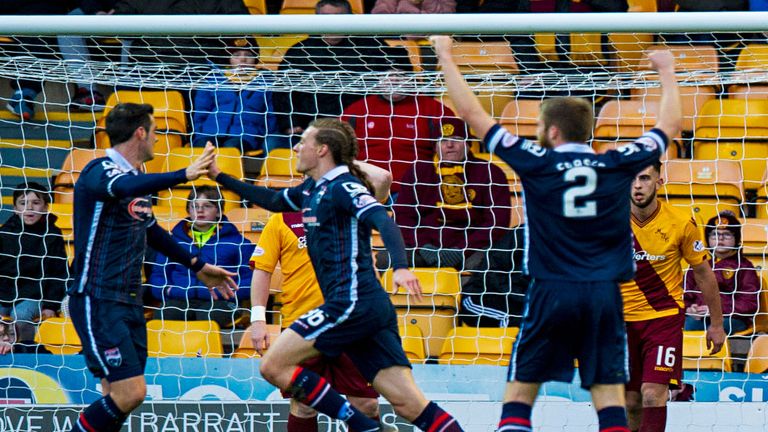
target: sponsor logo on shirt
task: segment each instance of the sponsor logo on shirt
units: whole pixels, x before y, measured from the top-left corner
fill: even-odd
[[[264,255],[265,251],[262,247],[257,246],[254,250],[253,254],[251,255],[254,257],[258,257]]]
[[[303,249],[307,247],[307,241],[306,236],[307,235],[298,237],[298,246],[297,244],[298,249]]]
[[[638,251],[633,248],[633,257],[635,261],[663,261],[667,259],[666,255],[652,255],[645,251]]]
[[[362,208],[377,202],[375,198],[368,194],[364,194],[366,195],[361,195],[353,199],[353,204],[358,208]]]
[[[361,194],[368,194],[367,188],[363,185],[359,183],[351,182],[342,182],[342,187],[348,192],[351,197],[354,197]]]
[[[529,140],[525,140],[522,145],[520,149],[527,151],[533,155],[537,157],[543,157],[546,153],[546,149],[537,144],[536,144]]]
[[[696,252],[700,252],[704,251],[705,248],[703,242],[699,240],[697,240],[693,242],[693,250]]]
[[[151,202],[147,198],[141,197],[133,199],[128,205],[127,210],[130,216],[134,219],[140,221],[146,221],[150,219],[153,215]]]

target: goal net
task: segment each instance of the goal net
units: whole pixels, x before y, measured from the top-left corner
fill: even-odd
[[[291,26],[272,17],[167,17],[169,32],[142,17],[104,17],[115,25],[107,29],[85,20],[79,35],[70,29],[77,17],[58,17],[62,24],[42,19],[39,32],[0,25],[0,133],[0,222],[8,224],[22,212],[54,214],[64,241],[63,249],[30,255],[17,237],[3,237],[1,290],[3,326],[15,352],[0,357],[0,403],[15,404],[0,417],[0,430],[67,430],[82,405],[97,399],[101,389],[78,355],[81,345],[59,300],[69,272],[51,272],[53,261],[73,258],[73,188],[84,166],[111,146],[104,129],[106,115],[118,102],[152,103],[158,130],[153,159],[143,166],[146,173],[184,169],[210,140],[218,146],[218,166],[236,178],[279,189],[301,183],[292,148],[314,118],[340,117],[356,128],[360,159],[392,172],[393,184],[388,206],[405,237],[410,261],[427,295],[421,304],[393,294],[404,347],[425,393],[454,412],[468,431],[492,431],[496,425],[512,345],[517,334],[528,280],[522,275],[524,209],[522,186],[514,171],[489,153],[483,141],[457,119],[433,52],[424,35],[454,29],[454,58],[486,110],[510,132],[535,140],[540,102],[548,97],[573,96],[588,99],[596,110],[592,146],[598,153],[629,143],[656,123],[660,96],[659,82],[644,58],[646,51],[668,47],[675,55],[684,115],[683,129],[664,157],[660,198],[694,217],[703,235],[710,218],[730,209],[741,222],[740,268],[722,269],[719,279],[736,279],[735,291],[723,294],[736,308],[741,330],[734,329],[722,354],[708,355],[702,331],[684,334],[684,381],[696,387],[695,404],[671,404],[670,428],[683,431],[702,430],[702,423],[719,430],[764,430],[764,417],[751,402],[763,402],[768,355],[768,289],[763,284],[767,237],[768,99],[768,40],[756,20],[724,14],[726,24],[705,21],[693,32],[687,20],[666,14],[530,16],[503,19],[472,15],[476,23],[460,23],[449,17],[412,19],[415,31],[389,29],[384,22],[325,19],[338,24],[324,36],[313,35],[330,25],[313,17],[298,17]],[[289,406],[258,373],[258,360],[249,335],[249,259],[271,215],[206,179],[156,193],[153,210],[158,222],[191,250],[203,249],[190,234],[207,203],[221,235],[208,240],[211,260],[240,272],[241,292],[235,302],[212,302],[197,293],[187,271],[150,251],[144,269],[150,357],[147,366],[149,403],[132,415],[127,430],[284,430]],[[545,385],[534,422],[547,431],[574,431],[595,426],[588,395],[576,383]],[[278,264],[272,277],[268,319],[275,337],[284,321],[283,269]],[[392,277],[380,238],[374,233],[371,245],[384,288],[391,289]],[[48,208],[23,207],[29,192],[43,200],[32,181],[51,191]],[[382,419],[405,430],[412,430],[385,405]],[[42,245],[59,234],[48,227],[32,235]],[[347,430],[323,417],[327,430]],[[237,230],[225,238],[223,220]],[[700,402],[719,402],[715,414]],[[47,308],[57,316],[40,319]]]

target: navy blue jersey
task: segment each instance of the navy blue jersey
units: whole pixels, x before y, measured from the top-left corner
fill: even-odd
[[[350,174],[347,166],[338,166],[324,175],[320,180],[307,179],[302,185],[284,190],[282,194],[283,200],[296,211],[301,210],[307,239],[307,248],[325,300],[353,304],[359,299],[368,297],[386,295],[376,277],[372,262],[371,229],[368,219],[378,212],[386,213],[385,209],[356,177]]]
[[[69,294],[87,294],[97,298],[137,304],[141,304],[141,271],[147,243],[147,228],[156,223],[152,210],[151,199],[146,182],[135,182],[136,176],[147,176],[158,190],[171,185],[185,182],[186,178],[183,170],[172,173],[146,175],[133,168],[117,151],[108,148],[106,157],[95,159],[84,168],[74,188],[74,234],[75,242],[74,277]],[[141,194],[131,194],[138,189],[142,190]]]
[[[667,137],[660,129],[652,129],[634,142],[603,154],[595,154],[591,147],[583,144],[565,144],[553,149],[546,149],[532,142],[513,135],[496,124],[486,135],[486,143],[489,149],[513,168],[521,179],[524,193],[526,224],[526,250],[524,263],[527,273],[538,279],[581,281],[621,281],[631,279],[634,273],[632,257],[632,233],[630,225],[630,187],[635,175],[660,158],[666,149]]]

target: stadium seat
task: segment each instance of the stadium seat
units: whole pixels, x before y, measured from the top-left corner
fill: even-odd
[[[603,49],[602,36],[600,33],[570,33],[568,49],[570,49],[566,54],[567,58],[578,67],[594,67],[605,66],[607,59]],[[534,38],[537,50],[541,57],[547,61],[558,61],[562,60],[558,51],[557,42],[556,37],[554,33],[536,33]]]
[[[742,225],[742,253],[751,259],[753,257],[761,257],[768,254],[768,219],[747,218]]]
[[[448,332],[455,326],[455,322],[461,288],[460,275],[455,269],[429,268],[413,268],[412,270],[421,283],[424,300],[419,303],[412,300],[402,288],[395,294],[391,294],[390,298],[396,309],[400,325],[410,324],[419,326],[426,341],[427,356],[437,356]],[[388,269],[382,276],[382,284],[387,292],[392,293],[392,269]]]
[[[716,94],[715,89],[711,86],[679,86],[683,116],[683,131],[694,131],[694,123],[705,103],[716,98]],[[659,102],[661,97],[661,87],[645,87],[644,88],[632,90],[632,99]]]
[[[184,107],[184,99],[180,92],[171,90],[167,91],[144,91],[118,90],[110,95],[106,103],[102,117],[97,121],[96,148],[110,148],[109,138],[104,130],[107,114],[119,103],[146,103],[154,106],[154,117],[157,123],[158,136],[167,131],[176,137],[166,138],[180,144],[182,135],[187,133],[188,129],[187,113]]]
[[[760,335],[752,341],[750,349],[748,353],[744,372],[751,373],[762,374],[768,371],[768,335]]]
[[[148,356],[153,357],[221,357],[223,352],[219,325],[213,321],[185,321],[163,320],[149,320],[147,324],[147,338]]]
[[[683,369],[688,370],[711,370],[729,372],[732,370],[731,359],[729,354],[728,343],[724,344],[722,349],[719,353],[713,354],[709,354],[710,350],[706,346],[706,331],[684,331],[683,342]]]
[[[192,188],[176,187],[177,188],[163,190],[157,193],[157,203],[153,208],[165,213],[180,214],[188,215],[186,210],[188,202],[187,199]],[[229,190],[218,187],[224,201],[224,212],[226,213],[227,209],[232,208],[240,207],[242,202],[240,196]],[[163,210],[163,208],[170,208],[170,210]]]
[[[518,327],[499,328],[457,327],[450,332],[442,347],[438,360],[438,364],[485,365],[509,366],[513,343],[519,331]]]
[[[280,64],[283,60],[286,53],[293,45],[307,39],[308,35],[303,34],[301,35],[289,35],[267,36],[256,36],[256,40],[260,48],[260,54],[259,56],[260,66],[272,70],[277,70]]]
[[[608,39],[614,50],[614,56],[617,72],[632,72],[640,69],[642,63],[647,62],[645,52],[654,42],[654,35],[649,33],[609,33]],[[642,0],[649,2],[654,2],[654,0]]]
[[[516,227],[525,223],[525,213],[523,195],[521,192],[516,192],[511,194],[511,210],[510,227]]]
[[[499,120],[500,124],[515,135],[533,139],[537,138],[538,119],[540,110],[541,100],[516,99],[506,105]]]
[[[318,0],[284,0],[279,14],[315,14],[315,6],[318,2]],[[360,14],[364,13],[363,3],[362,0],[349,0],[353,14]]]
[[[49,206],[49,212],[57,216],[56,226],[60,227],[65,242],[73,242],[73,203],[51,203]]]
[[[705,103],[696,119],[694,136],[696,140],[708,139],[729,140],[727,139],[744,140],[768,140],[768,100],[754,99],[715,99]]]
[[[659,105],[657,101],[643,100],[624,100],[614,99],[605,103],[597,116],[594,134],[594,138],[622,139],[635,139],[654,126],[657,120],[657,114],[659,109]]]
[[[251,325],[243,332],[238,346],[232,354],[231,358],[255,358],[260,357],[255,348],[254,347],[251,337]],[[276,324],[267,324],[267,331],[270,337],[270,346],[277,338],[281,331],[280,326]]]
[[[768,67],[768,45],[762,44],[749,44],[742,48],[739,54],[735,69],[738,71],[755,71],[763,74]]]
[[[60,203],[69,203],[73,202],[73,191],[74,185],[83,169],[92,160],[106,155],[106,151],[102,149],[87,149],[73,148],[70,153],[66,157],[61,168],[61,172],[57,175],[53,184],[53,197],[55,202]]]
[[[752,84],[740,85],[736,84],[728,87],[726,95],[730,99],[768,99],[768,85],[762,84]]]
[[[267,14],[267,8],[265,0],[243,0],[244,5],[248,8],[249,13],[252,15],[263,15]]]
[[[522,183],[514,170],[505,162],[498,157],[489,153],[482,152],[473,154],[478,158],[484,160],[490,160],[495,165],[502,169],[510,186],[510,190],[514,192],[518,192],[522,191]]]
[[[719,64],[717,50],[712,46],[703,45],[699,46],[681,45],[653,45],[647,48],[649,50],[669,50],[675,56],[675,68],[676,72],[687,72],[696,73],[691,77],[694,79],[708,79],[713,77],[713,73],[718,72]],[[647,70],[651,65],[647,62],[640,62],[641,70]]]
[[[628,0],[628,12],[657,12],[657,0]]]
[[[417,325],[407,324],[401,324],[399,327],[399,334],[401,338],[403,348],[407,357],[411,363],[423,363],[427,360],[424,344],[424,337],[420,329]]]
[[[744,199],[744,193],[741,168],[738,162],[730,161],[692,161],[685,159],[673,159],[666,162],[662,168],[662,176],[664,183],[659,193],[660,198],[665,200],[674,206],[690,209],[691,215],[699,225],[703,225],[712,217],[724,210],[731,210],[737,215],[741,214],[740,206]]]
[[[235,225],[240,232],[248,239],[255,244],[257,243],[260,235],[270,216],[270,212],[260,207],[247,208],[239,207],[235,207],[226,211],[226,215],[230,222]]]
[[[217,156],[216,161],[217,166],[224,172],[237,179],[243,179],[244,173],[240,151],[237,148],[225,147],[216,149]],[[204,148],[181,147],[172,149],[167,157],[168,167],[168,171],[174,171],[187,168],[204,150]],[[192,182],[185,183],[186,187],[206,185],[216,185],[217,183],[204,176]]]
[[[43,346],[53,354],[61,355],[78,354],[82,349],[81,341],[75,330],[74,326],[69,318],[63,317],[53,317],[42,321],[39,325],[35,337],[35,342]]]
[[[762,180],[766,174],[768,154],[768,140],[764,142],[758,142],[741,140],[737,141],[730,141],[718,139],[712,140],[696,140],[693,144],[693,153],[694,159],[701,160],[719,160],[724,161],[728,160],[737,162],[741,165],[744,179],[744,189],[756,189],[762,184]]]
[[[296,156],[291,149],[277,148],[270,151],[261,168],[261,172],[259,176],[256,180],[255,184],[272,188],[285,188],[300,185],[303,181],[303,175],[295,171]]]
[[[499,41],[501,42],[455,42],[453,48],[453,54],[454,60],[457,65],[464,74],[483,73],[493,72],[502,73],[518,73],[518,67],[509,42]]]
[[[765,277],[761,275],[760,279],[761,289],[758,299],[758,309],[752,321],[752,326],[744,331],[738,332],[730,336],[752,336],[763,333],[768,333],[768,284]],[[761,269],[758,269],[758,274],[762,273]],[[757,266],[759,262],[752,262]]]
[[[186,206],[178,205],[176,206],[153,206],[153,213],[159,225],[165,230],[169,231],[177,224],[188,217],[188,213],[185,207]]]
[[[423,71],[423,67],[421,59],[421,45],[416,41],[410,40],[392,39],[388,39],[384,41],[388,46],[395,47],[401,47],[407,51],[409,59],[414,71],[419,72]]]

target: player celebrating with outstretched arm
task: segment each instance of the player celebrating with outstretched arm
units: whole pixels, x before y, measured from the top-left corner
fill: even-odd
[[[70,316],[82,343],[87,365],[93,374],[101,380],[104,397],[84,409],[72,430],[87,432],[118,432],[128,415],[144,401],[146,394],[144,372],[147,356],[146,322],[143,314],[141,272],[147,244],[196,272],[197,277],[212,291],[215,286],[224,298],[230,298],[236,288],[232,273],[193,257],[159,226],[152,213],[151,194],[205,175],[214,157],[214,148],[210,145],[187,169],[161,174],[144,174],[141,170],[142,163],[152,160],[156,126],[151,105],[126,103],[117,105],[106,117],[106,131],[112,144],[105,157],[93,160],[82,171],[74,189],[74,228],[75,242],[74,279],[68,290]]]
[[[508,133],[487,114],[463,78],[452,57],[452,38],[436,35],[432,40],[451,100],[455,103],[458,113],[485,142],[489,149],[512,167],[521,178],[525,195],[526,229],[525,270],[533,279],[526,300],[526,308],[511,359],[499,431],[531,431],[531,411],[541,384],[550,380],[570,382],[573,378],[574,360],[578,360],[582,387],[590,390],[599,421],[600,431],[628,432],[623,390],[626,379],[626,340],[619,283],[633,276],[631,230],[629,224],[629,188],[635,175],[662,155],[668,144],[668,138],[678,133],[682,117],[672,55],[665,50],[649,54],[650,62],[661,78],[663,96],[657,126],[633,143],[605,154],[596,154],[586,142],[591,136],[594,117],[590,102],[575,98],[556,98],[543,101],[538,124],[539,145]]]
[[[358,432],[381,430],[378,424],[355,409],[319,375],[298,365],[304,361],[322,354],[333,357],[344,353],[350,357],[365,379],[393,405],[394,411],[423,430],[450,432],[462,430],[454,418],[426,398],[416,385],[400,341],[395,310],[376,277],[371,258],[371,228],[377,228],[392,258],[393,280],[396,287],[403,287],[419,301],[422,295],[418,280],[407,268],[404,244],[398,228],[371,192],[364,173],[354,163],[357,152],[357,139],[350,125],[335,119],[320,119],[312,123],[297,146],[297,170],[308,177],[302,185],[281,191],[249,185],[220,172],[214,163],[210,166],[209,176],[249,201],[275,212],[300,211],[307,238],[307,248],[325,300],[324,304],[303,315],[279,336],[261,361],[260,370],[263,377],[301,402],[333,418],[342,419]]]

